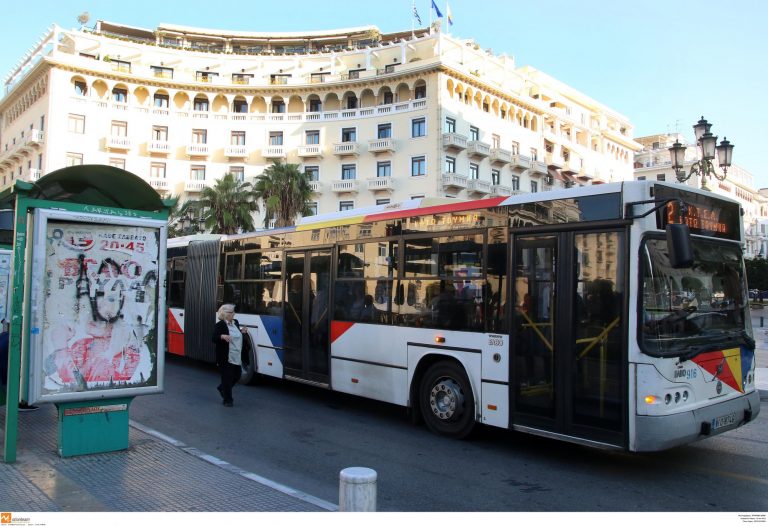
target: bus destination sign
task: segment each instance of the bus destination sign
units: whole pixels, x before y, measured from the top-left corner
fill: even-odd
[[[738,240],[740,235],[739,221],[740,217],[738,204],[722,200],[715,197],[705,196],[663,186],[655,186],[655,193],[656,199],[675,198],[679,201],[670,201],[659,212],[657,216],[657,226],[661,229],[665,228],[667,224],[680,223],[688,225],[692,234],[702,235],[726,239]]]

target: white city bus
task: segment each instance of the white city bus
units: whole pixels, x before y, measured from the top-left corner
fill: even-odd
[[[244,367],[244,383],[257,375],[272,376],[400,405],[438,434],[465,438],[477,423],[590,445],[634,451],[662,450],[736,428],[756,418],[761,406],[754,382],[755,362],[742,251],[743,231],[740,206],[736,202],[687,187],[651,182],[628,182],[464,202],[425,199],[304,218],[295,227],[207,239],[168,240],[169,349],[172,353],[212,362],[211,334],[215,309],[222,303],[235,303],[240,323],[250,327],[249,364]]]

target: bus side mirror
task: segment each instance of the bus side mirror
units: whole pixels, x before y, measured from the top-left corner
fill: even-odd
[[[687,224],[667,224],[666,231],[667,249],[671,266],[676,269],[683,268],[689,268],[693,267],[694,257],[689,228]]]

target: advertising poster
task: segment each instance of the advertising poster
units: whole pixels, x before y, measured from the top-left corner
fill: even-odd
[[[158,358],[159,340],[158,311],[164,265],[158,265],[166,258],[161,252],[161,229],[153,226],[80,223],[52,219],[37,224],[44,233],[45,258],[43,278],[32,287],[37,290],[34,321],[31,331],[37,348],[33,352],[37,378],[31,382],[38,390],[36,399],[53,401],[123,396],[137,389],[158,387]],[[42,237],[38,231],[36,251],[42,242]],[[36,254],[35,261],[40,262],[40,254]]]

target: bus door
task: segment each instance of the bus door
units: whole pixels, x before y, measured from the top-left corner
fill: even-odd
[[[624,231],[597,232],[569,232],[547,235],[514,237],[514,277],[512,296],[514,302],[512,348],[512,393],[513,421],[515,425],[621,446],[625,438],[626,376],[625,316]]]
[[[331,250],[311,250],[298,252],[287,252],[285,256],[285,282],[286,298],[284,304],[284,369],[286,377],[292,377],[319,383],[327,384],[329,376],[329,306]]]

